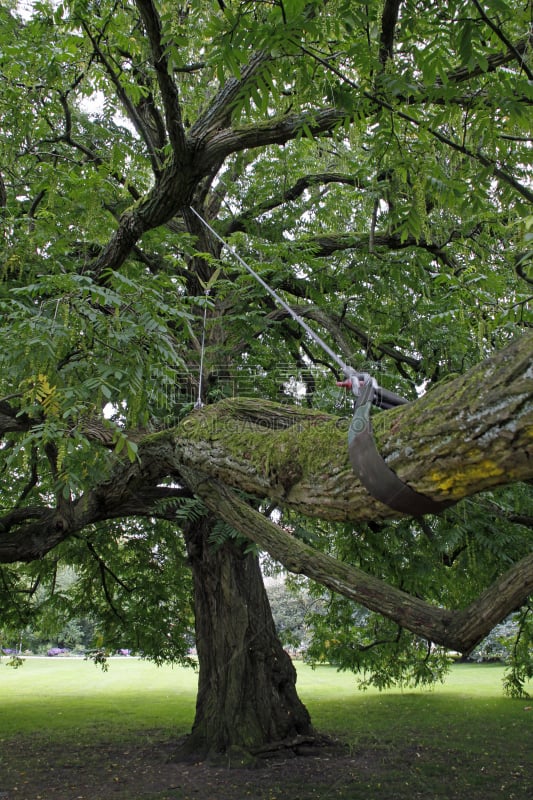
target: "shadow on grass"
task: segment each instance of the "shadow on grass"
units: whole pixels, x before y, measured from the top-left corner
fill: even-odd
[[[51,682],[46,696],[42,667],[10,681],[20,694],[0,695],[0,799],[5,800],[174,800],[247,800],[417,800],[532,800],[533,712],[530,701],[509,700],[501,696],[500,671],[476,666],[455,670],[447,684],[432,691],[360,693],[351,678],[330,668],[315,670],[299,666],[300,692],[318,729],[336,738],[340,747],[313,756],[274,759],[253,770],[238,770],[201,764],[181,764],[171,760],[179,739],[189,729],[193,715],[195,686],[189,673],[152,672],[145,665],[129,666],[119,667],[113,679],[105,676],[91,685],[79,678],[87,672],[74,666],[47,669],[47,680],[61,671],[62,682]],[[17,708],[24,717],[22,727],[16,725]],[[41,692],[32,695],[36,684]],[[132,676],[139,674],[139,685]]]

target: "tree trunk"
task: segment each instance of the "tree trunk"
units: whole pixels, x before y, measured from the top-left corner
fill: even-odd
[[[139,515],[151,517],[161,484],[168,476],[182,487],[177,492],[192,491],[201,475],[206,482],[213,481],[309,516],[332,520],[366,521],[398,518],[401,514],[372,497],[356,478],[348,458],[347,433],[349,421],[311,409],[277,404],[254,398],[236,398],[195,410],[173,429],[138,436],[138,458],[132,463],[121,455],[110,478],[70,501],[62,500],[61,508],[38,506],[18,507],[0,516],[0,564],[38,559],[64,539],[100,520]],[[453,381],[437,387],[416,402],[374,415],[373,424],[378,450],[388,465],[405,484],[436,501],[455,501],[501,485],[533,480],[533,335],[527,334]],[[21,430],[17,411],[3,401],[0,408],[0,435]],[[104,425],[95,422],[87,436],[106,447],[113,446]],[[187,475],[195,474],[191,483],[187,483]]]
[[[226,541],[220,547],[208,541],[214,523],[211,516],[192,522],[186,526],[185,535],[193,577],[199,680],[195,721],[184,747],[185,753],[203,758],[223,754],[240,762],[244,752],[251,753],[267,750],[270,745],[289,744],[301,737],[314,735],[310,717],[296,692],[296,670],[277,637],[257,558],[254,554],[244,554],[242,548],[233,541]]]
[[[275,524],[240,499],[234,492],[212,480],[208,482],[199,479],[196,484],[196,491],[208,508],[216,510],[217,515],[249,538],[292,572],[302,574],[364,606],[385,616],[418,635],[452,650],[468,653],[502,620],[526,601],[533,590],[533,553],[527,555],[512,566],[466,608],[456,610],[437,606],[419,597],[411,595],[348,563],[339,561],[299,540],[280,525]],[[189,483],[194,486],[194,476],[189,472]]]

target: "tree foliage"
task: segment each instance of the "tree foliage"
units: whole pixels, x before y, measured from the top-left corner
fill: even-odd
[[[346,362],[377,377],[380,384],[412,401],[434,386],[448,398],[469,384],[452,381],[528,333],[532,276],[531,110],[533,78],[529,5],[509,0],[455,2],[308,0],[179,4],[165,0],[64,0],[58,4],[42,0],[27,14],[3,4],[1,15],[0,161],[1,269],[0,435],[0,560],[35,562],[2,567],[2,603],[13,627],[24,625],[44,606],[96,614],[110,647],[125,636],[154,658],[185,658],[191,623],[187,571],[176,527],[208,512],[197,498],[204,480],[221,478],[215,447],[196,475],[190,461],[175,452],[198,439],[204,451],[217,437],[197,434],[207,411],[193,411],[198,398],[207,406],[229,396],[229,406],[214,406],[235,446],[246,459],[259,440],[230,399],[236,394],[283,403],[281,412],[262,407],[269,425],[286,426],[286,408],[346,417],[351,412],[333,384],[339,372],[317,345],[213,237],[191,209],[198,211]],[[286,508],[298,443],[294,428],[276,491],[263,464],[264,491],[250,490],[233,452],[221,454],[250,505],[272,513],[265,500],[277,504],[279,541],[290,525],[294,538],[432,605],[463,610],[507,571],[531,556],[531,494],[527,482],[498,490],[481,474],[463,494],[460,466],[454,465],[456,499],[488,487],[492,490],[428,521],[393,520],[365,494],[367,513],[344,514],[352,523],[306,523]],[[482,455],[496,434],[509,459],[496,484],[532,478],[526,467],[514,476],[508,462],[526,463],[522,445],[531,427],[531,383],[525,371],[511,400],[506,382],[490,400],[491,413],[500,408],[497,434],[487,428],[476,441]],[[374,648],[365,637],[354,660],[352,625],[342,621],[341,602],[337,621],[350,643],[338,660],[359,667]],[[214,539],[248,534],[236,497]],[[56,590],[57,563],[71,564],[80,580],[67,595]],[[347,475],[346,460],[333,436],[319,445]],[[488,412],[472,403],[470,421],[457,416],[465,437]],[[430,465],[423,451],[411,480],[424,484]],[[225,502],[207,492],[202,499],[215,513]],[[417,438],[416,402],[405,437]],[[520,446],[513,438],[513,420],[522,419]],[[394,461],[396,443],[393,423],[387,454]]]

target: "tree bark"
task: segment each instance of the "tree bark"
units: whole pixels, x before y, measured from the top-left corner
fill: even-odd
[[[205,504],[224,520],[249,538],[292,572],[302,574],[374,611],[380,613],[427,640],[459,652],[468,653],[490,632],[495,625],[526,601],[533,590],[533,554],[527,555],[509,569],[467,607],[460,611],[436,606],[418,597],[410,595],[350,564],[339,561],[297,539],[281,527],[276,525],[241,500],[237,495],[215,481],[206,481],[190,472],[187,477]]]
[[[533,478],[533,336],[527,334],[458,378],[438,387],[414,402],[374,416],[373,425],[378,449],[390,468],[412,488],[436,501],[454,501],[497,486]],[[332,520],[362,521],[395,518],[401,515],[374,499],[360,484],[349,465],[347,442],[348,420],[296,406],[286,406],[250,398],[238,398],[203,408],[188,417],[176,430],[176,458],[183,466],[216,479],[227,486],[270,500],[308,516]]]
[[[234,399],[196,411],[173,430],[145,436],[139,443],[138,461],[118,460],[110,478],[60,509],[37,507],[15,509],[0,518],[0,562],[38,559],[66,538],[100,520],[139,515],[152,516],[157,495],[150,492],[170,477],[184,491],[196,492],[213,513],[253,540],[292,571],[301,572],[431,640],[466,652],[533,592],[533,555],[516,564],[469,608],[461,610],[438,609],[350,566],[332,559],[293,538],[242,502],[236,491],[252,494],[255,498],[273,500],[304,515],[334,520],[376,520],[402,516],[368,495],[349,466],[346,437],[348,421],[319,412],[252,399]],[[488,488],[533,478],[533,337],[529,334],[462,376],[408,405],[377,415],[374,424],[379,450],[391,468],[411,487],[435,500],[457,500]],[[9,427],[12,415],[3,416]]]
[[[193,578],[197,652],[199,661],[199,683],[195,719],[192,731],[183,748],[183,753],[201,758],[223,754],[240,762],[244,751],[255,753],[281,741],[289,745],[302,736],[311,737],[314,733],[308,712],[296,693],[296,672],[289,657],[282,647],[277,636],[257,557],[251,553],[245,554],[236,542],[227,539],[221,546],[209,541],[215,518],[205,517],[185,525],[185,537]]]
[[[288,406],[250,398],[236,398],[191,413],[177,428],[139,438],[138,461],[118,460],[110,478],[62,507],[60,531],[48,521],[58,512],[46,505],[0,515],[0,563],[40,558],[61,540],[100,520],[155,513],[150,501],[140,502],[149,489],[170,478],[186,489],[188,472],[298,511],[305,516],[334,520],[364,521],[397,518],[402,516],[373,498],[358,481],[348,461],[347,434],[349,420],[296,406]],[[438,387],[413,403],[374,416],[373,424],[378,448],[390,468],[413,489],[435,500],[457,500],[494,487],[533,479],[533,335],[525,335],[457,379]],[[0,433],[19,432],[16,410],[7,411],[5,402],[0,417]],[[98,434],[86,434],[102,445]]]

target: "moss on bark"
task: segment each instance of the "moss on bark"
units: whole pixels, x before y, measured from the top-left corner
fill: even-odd
[[[518,339],[511,347],[457,379],[434,390],[414,403],[373,415],[373,425],[378,448],[389,466],[412,488],[436,500],[457,500],[488,488],[533,477],[533,336]],[[372,498],[358,482],[348,463],[347,438],[348,420],[306,409],[282,406],[262,400],[238,398],[196,411],[176,429],[177,460],[184,466],[212,476],[226,485],[275,501],[309,515],[335,520],[369,520],[398,516],[393,511]]]

